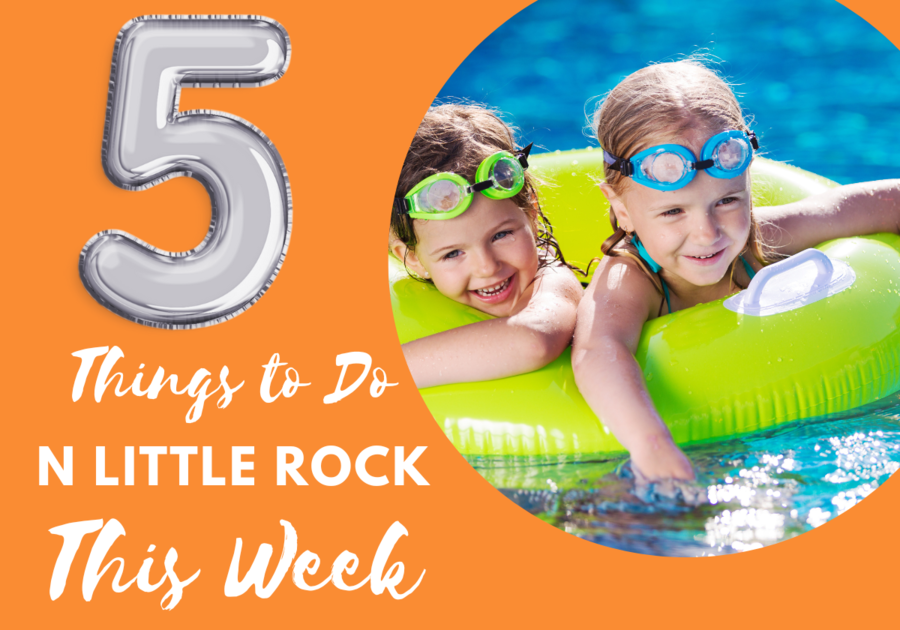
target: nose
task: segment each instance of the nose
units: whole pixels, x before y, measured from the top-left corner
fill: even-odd
[[[502,264],[490,249],[485,248],[477,250],[474,254],[474,273],[479,277],[488,278],[494,276],[499,270]]]
[[[704,245],[711,245],[716,243],[719,239],[721,232],[717,219],[714,213],[710,212],[698,212],[696,214],[692,232],[697,243]]]

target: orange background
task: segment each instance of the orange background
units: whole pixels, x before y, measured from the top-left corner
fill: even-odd
[[[374,3],[360,2],[124,2],[96,2],[90,10],[26,4],[6,11],[3,198],[7,271],[2,376],[3,563],[0,572],[4,627],[189,627],[206,623],[224,627],[351,625],[414,627],[485,625],[611,626],[622,623],[704,626],[801,623],[803,627],[867,621],[895,623],[894,592],[900,553],[894,526],[900,519],[900,480],[892,479],[852,511],[808,534],[764,550],[710,559],[664,559],[615,551],[579,540],[533,518],[494,491],[451,447],[421,402],[402,358],[391,318],[384,260],[389,201],[411,135],[437,91],[469,51],[526,3],[521,0]],[[81,248],[96,231],[117,227],[169,251],[189,249],[202,239],[209,223],[210,203],[199,183],[182,178],[140,193],[119,190],[104,177],[100,157],[111,55],[117,32],[133,16],[158,13],[236,13],[249,11],[274,18],[287,28],[293,47],[290,69],[279,82],[261,89],[184,90],[180,108],[222,109],[252,122],[273,140],[287,165],[294,194],[294,230],[287,260],[274,285],[256,306],[232,321],[199,331],[161,331],[132,324],[97,305],[83,288],[76,269]],[[419,589],[401,602],[368,590],[300,592],[287,577],[271,599],[224,597],[223,587],[236,536],[244,539],[244,572],[260,543],[270,542],[279,556],[283,532],[278,519],[289,520],[299,533],[299,552],[310,548],[322,557],[321,577],[344,548],[359,555],[363,577],[385,530],[397,519],[409,530],[391,555],[406,566],[405,591],[427,569]],[[117,518],[127,531],[107,557],[125,557],[127,580],[136,573],[150,543],[156,545],[153,579],[158,579],[166,549],[176,547],[180,579],[202,570],[174,611],[162,612],[158,604],[169,583],[154,593],[112,593],[110,570],[88,603],[81,598],[81,575],[93,533],[77,555],[64,596],[51,603],[48,584],[62,540],[46,531],[65,522]],[[198,423],[183,422],[192,399],[162,394],[157,402],[135,397],[70,400],[78,349],[118,344],[126,354],[117,367],[132,375],[140,362],[188,377],[201,366],[216,374],[223,364],[246,385],[224,411],[208,403]],[[192,485],[180,488],[175,456],[160,459],[160,486],[146,487],[145,457],[137,456],[135,487],[94,487],[94,446],[107,446],[107,474],[121,476],[124,445],[213,445],[217,474],[228,476],[229,446],[250,444],[256,448],[253,488],[200,486],[200,457],[191,458]],[[307,464],[317,449],[333,443],[354,455],[368,445],[429,446],[416,465],[431,486],[366,487],[353,475],[340,487],[323,487],[313,481]],[[366,351],[398,386],[374,400],[361,390],[334,406],[321,404],[337,380],[335,354]],[[267,406],[257,394],[262,368],[275,351],[314,385]],[[75,446],[75,485],[38,486],[38,445]],[[275,487],[274,455],[277,444],[303,448],[308,487]],[[893,1],[844,2],[900,44],[900,8]],[[432,42],[433,23],[447,25],[447,41]],[[392,473],[375,459],[372,474]]]

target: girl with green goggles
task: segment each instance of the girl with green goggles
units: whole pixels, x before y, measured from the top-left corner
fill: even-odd
[[[525,182],[525,170],[528,166],[527,158],[534,143],[514,155],[508,151],[499,151],[486,158],[478,167],[475,179],[476,183],[470,185],[463,177],[451,172],[436,173],[419,182],[405,197],[394,199],[399,209],[415,219],[434,220],[443,220],[455,218],[468,209],[476,192],[480,192],[489,198],[497,200],[511,198],[521,191]]]
[[[392,208],[389,248],[394,269],[405,269],[411,278],[392,277],[392,295],[419,295],[422,307],[404,312],[398,317],[418,319],[426,331],[430,322],[447,321],[448,299],[491,317],[442,332],[407,341],[401,347],[418,388],[502,378],[535,370],[556,359],[570,343],[575,324],[575,313],[583,288],[563,260],[550,225],[540,208],[531,175],[526,172],[531,145],[517,150],[513,130],[493,111],[477,105],[449,104],[429,108],[413,140],[402,167]]]

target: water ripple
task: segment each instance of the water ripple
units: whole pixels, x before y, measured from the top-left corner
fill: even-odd
[[[856,505],[900,468],[900,394],[848,413],[793,423],[724,442],[687,447],[686,452],[695,465],[698,483],[706,492],[700,505],[687,505],[680,497],[670,498],[635,488],[634,480],[621,473],[624,457],[601,462],[479,470],[489,481],[502,479],[500,491],[522,508],[561,529],[595,543],[634,552],[670,556],[720,555],[755,549],[785,540],[820,526]]]

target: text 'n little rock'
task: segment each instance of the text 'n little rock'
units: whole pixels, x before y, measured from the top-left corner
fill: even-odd
[[[161,476],[174,484],[175,472],[180,486],[198,485],[209,486],[253,486],[257,480],[253,477],[255,446],[231,446],[230,465],[221,463],[228,457],[214,458],[214,446],[125,446],[120,454],[108,455],[106,446],[95,446],[94,486],[136,486],[136,470],[139,474],[137,485],[159,486]],[[427,446],[417,446],[407,455],[405,446],[388,447],[375,445],[364,448],[353,458],[341,447],[330,445],[317,449],[306,467],[303,450],[295,446],[277,446],[275,454],[275,485],[309,486],[311,480],[320,486],[339,486],[354,475],[367,486],[404,486],[408,477],[416,486],[429,486],[428,482],[415,466]],[[75,479],[74,446],[63,446],[61,463],[51,446],[39,446],[39,486],[50,485],[51,472],[63,486],[73,486]],[[382,473],[373,475],[373,469]],[[393,472],[393,481],[388,477]]]

